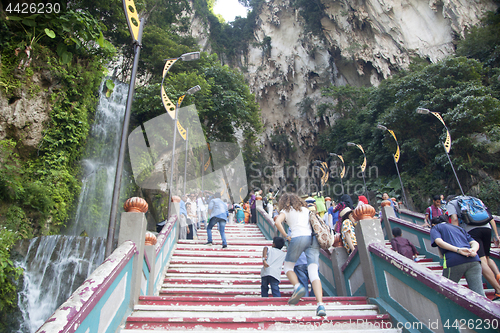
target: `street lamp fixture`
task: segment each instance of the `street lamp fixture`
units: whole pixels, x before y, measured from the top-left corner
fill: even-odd
[[[349,142],[348,141],[347,146],[353,147],[351,146],[355,146],[359,149],[360,149],[363,154],[364,158],[363,164],[360,166],[361,168],[363,179],[365,190],[365,194],[368,201],[369,201],[369,197],[368,195],[366,183],[365,178],[365,171],[367,162],[365,153],[363,147],[359,144]]]
[[[449,152],[451,149],[451,137],[448,129],[441,115],[437,112],[431,111],[427,109],[420,107],[416,109],[416,112],[420,114],[431,114],[438,118],[444,126],[446,130],[446,140],[442,144],[454,174],[462,194],[464,196],[464,192],[461,185],[450,157],[449,156]]]
[[[398,166],[398,163],[400,155],[400,148],[396,137],[394,131],[391,130],[384,126],[378,123],[377,128],[383,130],[384,130],[389,132],[395,140],[396,141],[397,149],[395,154],[393,154],[393,157],[401,187],[402,193],[403,193],[404,201],[405,206],[408,207],[408,203],[404,189]]]
[[[191,53],[186,53],[180,56],[181,60],[185,61],[189,61],[196,60],[200,59],[200,52],[189,52]]]
[[[427,114],[431,113],[431,111],[425,108],[422,108],[420,107],[416,109],[416,112],[420,114]]]

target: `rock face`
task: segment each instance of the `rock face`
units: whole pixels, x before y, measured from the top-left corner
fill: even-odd
[[[49,120],[49,116],[51,108],[50,99],[50,95],[58,88],[52,84],[53,79],[49,71],[48,70],[34,73],[32,78],[31,87],[41,88],[30,92],[29,89],[20,88],[15,91],[12,98],[8,99],[0,91],[0,139],[11,138],[21,141],[24,147],[28,147],[33,149],[37,149],[43,136],[44,123]]]
[[[490,0],[461,1],[457,0],[343,0],[339,1],[327,0],[314,1],[311,6],[321,3],[322,7],[320,20],[322,32],[318,36],[309,32],[305,21],[300,14],[300,9],[293,6],[290,0],[266,0],[261,5],[254,34],[255,40],[250,43],[249,52],[241,61],[246,67],[246,77],[261,106],[265,130],[262,139],[265,149],[263,156],[270,156],[270,164],[283,166],[287,159],[296,161],[296,167],[306,167],[319,156],[315,149],[316,137],[320,128],[328,125],[335,120],[316,116],[316,106],[327,101],[321,97],[321,87],[331,85],[377,86],[381,80],[390,76],[396,71],[407,68],[411,57],[416,56],[436,62],[454,52],[454,40],[463,36],[469,27],[478,23],[485,11],[495,11],[497,6]],[[288,154],[278,153],[277,148],[284,146],[298,148],[290,149]],[[206,49],[206,37],[202,34],[201,42]],[[274,174],[275,185],[281,171]],[[275,144],[279,136],[281,145]],[[196,32],[202,31],[197,27]]]

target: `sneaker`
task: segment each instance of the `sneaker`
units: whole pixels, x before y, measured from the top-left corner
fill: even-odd
[[[322,316],[320,317],[326,316],[326,311],[324,305],[320,305],[317,307],[316,314],[318,316]]]
[[[288,304],[294,305],[298,303],[300,299],[301,298],[306,294],[306,290],[304,286],[300,285],[293,293],[289,300],[288,299]]]
[[[212,243],[213,242],[208,242],[204,244],[206,245],[210,245],[211,247]]]
[[[494,298],[492,300],[493,302],[500,303],[500,293],[495,293]]]
[[[222,248],[227,248],[227,245],[223,245]]]

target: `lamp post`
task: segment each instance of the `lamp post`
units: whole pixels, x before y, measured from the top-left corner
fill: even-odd
[[[367,162],[365,153],[361,145],[350,142],[349,143],[348,141],[347,146],[355,146],[359,149],[360,149],[363,154],[364,158],[363,164],[360,166],[361,168],[363,179],[365,190],[365,194],[368,201],[369,201],[369,198],[366,185],[365,178],[365,171]]]
[[[141,47],[142,47],[142,37],[145,19],[139,20],[135,6],[134,0],[123,0],[123,3],[128,26],[133,40],[134,50],[134,59],[129,87],[126,107],[123,124],[119,151],[115,177],[113,193],[110,212],[105,252],[105,257],[108,257],[112,251],[114,238],[119,196],[121,187],[121,180],[125,155],[126,144],[130,119],[131,108],[135,86],[135,82]]]
[[[398,163],[400,155],[400,148],[396,137],[394,131],[391,130],[384,126],[378,123],[377,128],[379,129],[388,131],[393,137],[396,141],[397,149],[395,154],[393,154],[393,158],[396,168],[401,187],[402,193],[403,193],[404,203],[406,207],[408,207],[408,203],[403,185],[398,166]]]
[[[460,182],[457,175],[449,154],[449,152],[451,148],[451,137],[448,129],[443,119],[439,113],[438,112],[434,112],[424,108],[420,107],[416,109],[416,112],[420,114],[431,114],[438,118],[444,126],[446,130],[446,134],[447,134],[445,142],[442,143],[447,157],[456,179],[462,194],[463,195],[465,195]]]
[[[177,100],[175,108],[174,117],[174,123],[178,130],[180,135],[187,141],[187,131],[182,127],[178,121],[178,110],[185,96],[193,94],[201,90],[200,86],[198,85],[191,88],[183,95]],[[173,145],[172,152],[171,167],[170,182],[169,187],[172,192],[173,178],[173,174],[175,157],[175,153],[176,135],[177,132],[174,128]]]
[[[342,162],[342,170],[340,174],[340,178],[342,191],[342,196],[344,193],[343,182],[343,178],[345,174],[345,163],[343,158],[342,155],[339,155],[334,153],[330,153],[330,156],[335,156],[339,158]]]
[[[183,193],[186,194],[186,185],[187,167],[188,147],[189,135],[189,128],[187,128],[186,131],[185,149],[185,161],[184,180]]]
[[[164,87],[164,82],[166,75],[170,69],[177,60],[189,61],[198,60],[200,57],[200,52],[189,52],[191,53],[186,53],[177,58],[165,59],[166,62],[164,66],[162,77],[161,88],[161,92],[162,102],[167,112],[173,120],[175,117],[176,104],[171,102],[166,93]]]

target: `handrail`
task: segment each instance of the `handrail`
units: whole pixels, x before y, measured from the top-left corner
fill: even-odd
[[[100,308],[96,306],[102,299],[111,299],[115,291],[111,288],[113,284],[120,284],[124,290],[128,289],[132,278],[132,274],[124,274],[126,266],[131,273],[132,267],[131,263],[134,256],[138,254],[137,246],[131,241],[125,241],[113,252],[55,312],[37,331],[37,333],[48,333],[57,332],[62,333],[85,332],[92,327],[100,326],[99,320],[92,320],[90,315],[93,313],[95,317],[99,318],[101,310],[106,304],[101,304]],[[116,328],[111,328],[112,318],[102,318],[108,323],[107,328],[114,332],[124,316],[127,310],[130,299],[130,293],[126,293],[120,298],[121,302],[113,302],[114,313],[111,311],[110,315],[114,315],[118,318],[115,322]]]
[[[421,232],[426,234],[430,234],[430,229],[422,226],[405,220],[400,218],[394,217],[390,217],[388,218],[390,222],[395,222],[399,224],[405,225],[407,227],[416,231]]]
[[[442,276],[436,274],[424,267],[380,244],[369,244],[369,251],[374,255],[391,265],[407,277],[415,279],[442,296],[442,302],[448,302],[448,300],[469,312],[483,319],[496,320],[500,323],[500,304],[495,303],[465,287],[458,284]],[[385,281],[380,281],[377,279],[382,299],[391,296],[383,293],[383,289],[386,288]],[[420,294],[424,291],[419,289]],[[413,287],[407,285],[408,289]],[[447,318],[451,320],[456,318]],[[453,311],[446,311],[449,313]]]
[[[347,259],[344,264],[343,264],[341,268],[342,272],[346,271],[345,270],[354,259],[357,253],[358,253],[358,250],[357,245],[354,250],[350,253]]]
[[[168,220],[165,225],[160,232],[157,237],[157,242],[155,246],[156,254],[157,255],[158,255],[165,242],[167,239],[169,234],[173,228],[177,219],[177,215],[172,215]]]

